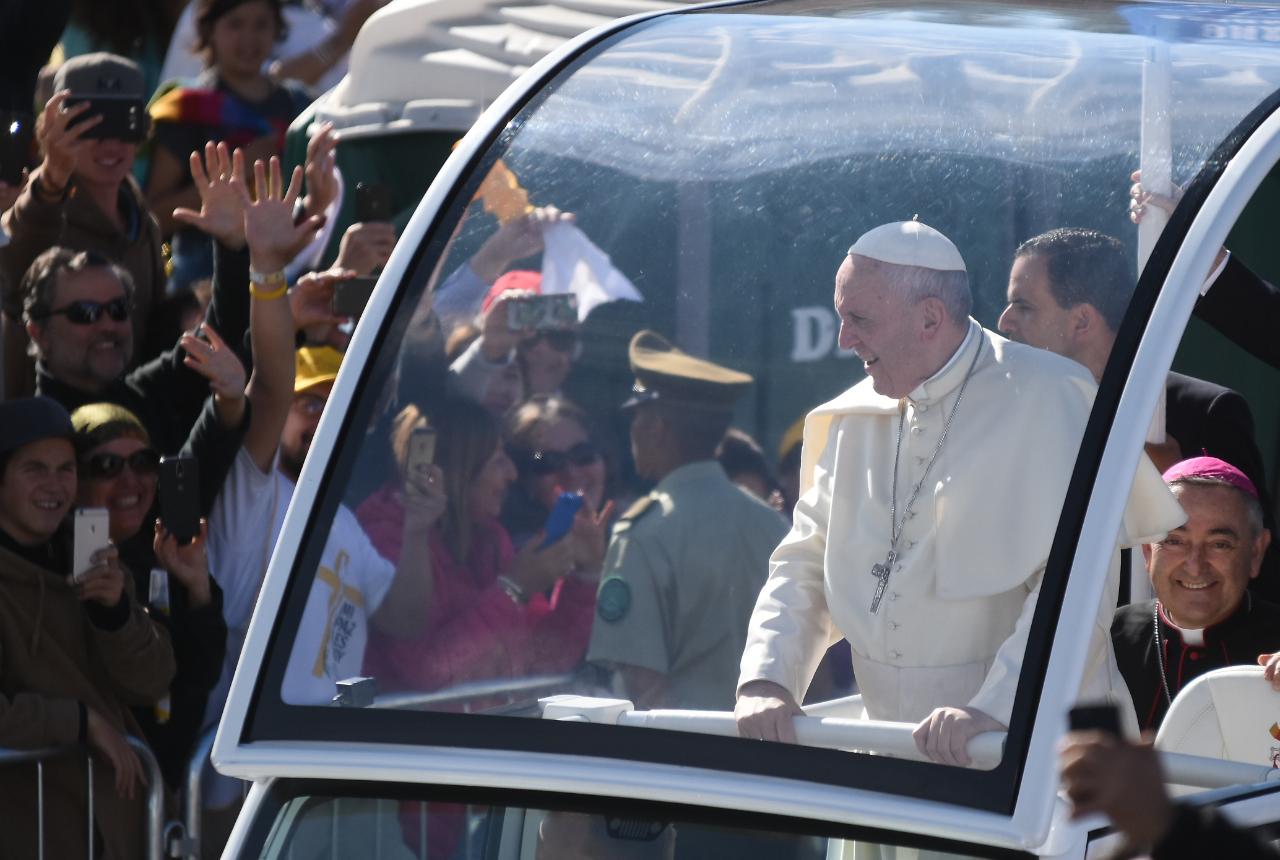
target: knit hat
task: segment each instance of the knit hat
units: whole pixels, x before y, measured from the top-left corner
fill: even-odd
[[[75,432],[74,439],[77,455],[82,457],[93,449],[122,437],[134,437],[150,447],[149,434],[142,423],[133,412],[115,403],[100,402],[82,406],[72,413],[70,420]]]

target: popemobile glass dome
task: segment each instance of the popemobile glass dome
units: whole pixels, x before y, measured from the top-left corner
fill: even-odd
[[[735,776],[757,810],[750,779],[812,787],[864,799],[874,791],[939,808],[1009,818],[1029,780],[1047,788],[1052,777],[1051,741],[1032,743],[1038,726],[1060,732],[1063,713],[1043,710],[1070,697],[1047,667],[1082,665],[1092,616],[1067,582],[1104,573],[1073,567],[1077,544],[1113,544],[1119,520],[1084,525],[1105,484],[1123,499],[1129,479],[1097,472],[1129,371],[1158,297],[1195,294],[1215,249],[1202,249],[1205,271],[1180,283],[1164,282],[1190,221],[1153,212],[1139,228],[1129,220],[1131,173],[1141,169],[1145,186],[1203,200],[1241,146],[1271,112],[1280,84],[1280,10],[1249,4],[762,1],[677,11],[611,27],[576,41],[535,68],[497,101],[453,153],[409,225],[356,333],[308,458],[250,633],[216,751],[232,772],[249,774],[274,745],[323,750],[328,763],[303,770],[348,775],[341,750],[355,743],[392,751],[377,779],[510,785],[533,773],[537,789],[568,791],[581,762],[613,761],[616,772],[592,791],[698,803],[660,768]],[[632,467],[623,403],[631,394],[627,346],[635,331],[654,328],[686,351],[754,376],[754,386],[738,404],[733,425],[755,436],[771,460],[794,422],[864,377],[862,362],[838,348],[833,275],[854,239],[880,224],[917,218],[951,238],[967,264],[976,321],[995,331],[1017,245],[1057,226],[1091,228],[1119,238],[1133,257],[1134,298],[1078,454],[1072,488],[1048,507],[1061,510],[1030,632],[1011,726],[989,760],[969,770],[915,761],[907,749],[825,742],[822,747],[761,744],[670,723],[602,725],[588,717],[549,719],[538,701],[557,694],[609,698],[617,691],[580,666],[584,643],[568,636],[544,662],[501,658],[498,632],[473,671],[453,649],[443,626],[421,660],[454,659],[439,685],[378,684],[365,707],[333,707],[337,678],[325,675],[306,605],[326,580],[325,542],[374,494],[399,480],[391,443],[392,418],[408,403],[429,403],[449,386],[444,351],[459,309],[451,290],[459,272],[524,203],[564,211],[640,296],[602,302],[582,319],[573,366],[560,392],[583,408],[607,462],[612,497],[628,503],[649,490]],[[871,806],[813,800],[816,816],[853,822]],[[461,762],[469,755],[500,755],[506,769],[469,771]],[[303,664],[324,696],[297,692],[288,674]],[[996,496],[1021,480],[1019,474],[991,474],[981,493]],[[627,784],[626,767],[658,767],[643,789]],[[1048,792],[1023,835],[1038,831],[1054,801]],[[533,253],[507,268],[539,269]]]

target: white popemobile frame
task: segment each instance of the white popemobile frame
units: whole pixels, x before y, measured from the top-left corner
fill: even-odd
[[[1056,745],[1084,669],[1087,643],[1074,633],[1091,625],[1103,586],[1103,577],[1072,576],[1067,586],[1046,677],[1038,708],[1012,817],[870,791],[784,779],[646,763],[544,753],[295,741],[240,743],[255,683],[263,668],[262,659],[328,458],[310,457],[303,470],[264,582],[214,745],[212,759],[220,772],[255,782],[225,855],[235,857],[269,780],[279,777],[445,784],[608,796],[723,808],[879,828],[1063,856],[1082,856],[1088,828],[1103,821],[1066,824],[1057,796]],[[1073,560],[1073,570],[1105,570],[1109,564],[1125,503],[1157,398],[1173,359],[1182,332],[1219,247],[1280,154],[1280,114],[1268,116],[1224,170],[1189,229],[1173,261],[1166,283],[1178,286],[1161,292],[1148,322],[1113,423]],[[394,296],[450,191],[518,104],[543,86],[564,61],[603,37],[665,13],[632,16],[575,38],[542,60],[500,96],[461,141],[423,197],[382,275],[353,338],[312,445],[314,451],[332,451],[342,420],[355,395],[359,372],[370,356]]]

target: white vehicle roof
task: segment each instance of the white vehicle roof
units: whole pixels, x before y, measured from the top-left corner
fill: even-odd
[[[539,60],[564,45],[572,37],[622,17],[677,8],[685,4],[675,0],[561,0],[545,3],[510,3],[499,0],[397,0],[372,15],[361,30],[350,53],[348,75],[319,101],[316,120],[333,122],[345,135],[390,134],[408,131],[466,131],[495,98]]]

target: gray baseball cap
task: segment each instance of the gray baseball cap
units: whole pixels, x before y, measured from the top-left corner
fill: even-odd
[[[96,52],[75,57],[62,64],[54,75],[54,91],[70,90],[73,96],[80,98],[105,97],[128,98],[145,100],[147,96],[143,75],[138,65],[127,58],[104,52]]]

